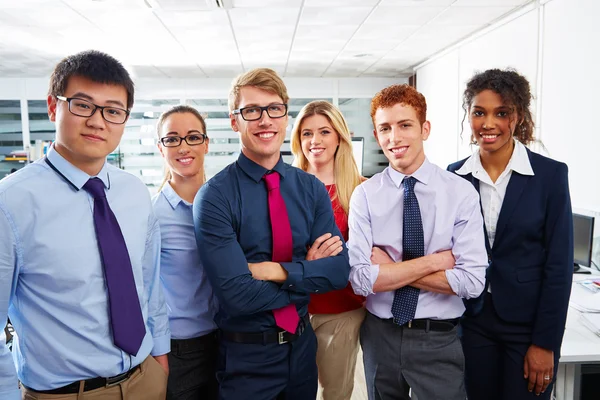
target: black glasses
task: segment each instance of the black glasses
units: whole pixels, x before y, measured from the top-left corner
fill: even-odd
[[[57,99],[68,102],[68,108],[71,113],[77,116],[86,117],[90,117],[95,113],[97,109],[101,109],[101,115],[107,122],[115,124],[121,124],[125,123],[129,114],[128,110],[115,107],[99,106],[92,103],[86,100],[77,98],[67,98],[63,96],[56,96]]]
[[[245,107],[238,109],[232,111],[233,114],[240,114],[244,120],[248,121],[252,121],[259,120],[262,116],[265,110],[270,118],[279,118],[284,117],[287,113],[287,104],[272,104],[264,107],[256,106]]]
[[[183,137],[172,135],[174,136],[166,136],[159,139],[164,147],[177,147],[181,145],[182,141],[185,141],[188,145],[192,146],[199,145],[203,144],[207,139],[207,135],[199,132],[198,133],[188,134],[187,136]]]

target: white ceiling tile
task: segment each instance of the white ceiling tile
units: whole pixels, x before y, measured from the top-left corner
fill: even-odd
[[[252,8],[275,7],[293,7],[298,8],[302,5],[302,0],[233,0],[233,4],[234,8]]]
[[[439,6],[449,6],[457,0],[382,0],[379,6],[411,6],[416,7],[416,6],[420,7]]]
[[[272,25],[290,25],[294,26],[298,17],[299,8],[270,8],[264,9],[246,8],[228,10],[234,28],[243,27],[249,27],[260,28],[264,33],[268,33],[268,28]]]
[[[177,29],[188,28],[196,29],[203,28],[218,28],[227,27],[229,23],[226,10],[202,11],[190,11],[186,12],[166,11],[157,10],[155,14],[166,25],[171,28],[179,28]]]
[[[516,6],[530,2],[532,0],[458,0],[452,5],[457,6],[476,6],[480,7],[495,6]]]
[[[390,51],[398,45],[399,41],[392,41],[391,38],[386,40],[369,40],[353,39],[349,42],[344,49],[345,52],[349,52],[355,54],[367,53],[384,52]]]
[[[338,51],[314,51],[316,50],[308,51],[297,51],[295,50],[290,53],[289,60],[295,64],[297,63],[310,62],[316,62],[329,64],[338,54]]]
[[[364,7],[369,6],[374,6],[378,4],[378,0],[305,0],[304,7],[349,7],[360,6]]]
[[[366,22],[368,24],[392,24],[405,23],[408,25],[422,25],[428,22],[443,11],[446,7],[414,7],[392,6],[378,6],[375,10],[369,17]]]
[[[339,25],[335,26],[329,25],[299,25],[295,34],[295,40],[322,41],[325,37],[327,41],[336,40],[342,40],[346,43],[357,29],[358,25]]]
[[[477,25],[481,26],[490,23],[511,11],[512,7],[456,7],[452,6],[432,21],[433,24],[440,25]]]
[[[344,40],[329,40],[325,41],[323,40],[319,41],[311,40],[295,40],[293,46],[293,51],[299,51],[303,52],[312,51],[340,51],[344,46],[347,42]]]
[[[354,36],[353,39],[364,40],[393,40],[400,42],[417,30],[422,25],[411,25],[399,24],[391,26],[387,25],[371,24],[364,23],[359,29]]]
[[[341,8],[329,7],[307,7],[302,10],[302,14],[298,25],[329,25],[333,26],[342,25],[354,25],[357,27],[363,22],[372,9],[372,7],[345,7]]]

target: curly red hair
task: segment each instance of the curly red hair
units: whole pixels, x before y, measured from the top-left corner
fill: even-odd
[[[374,96],[371,102],[371,107],[370,114],[375,127],[375,114],[378,108],[389,108],[399,103],[414,108],[421,125],[426,121],[427,104],[424,96],[413,87],[406,84],[393,85],[383,89]]]

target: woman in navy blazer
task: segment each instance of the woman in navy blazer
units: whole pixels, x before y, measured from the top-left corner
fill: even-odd
[[[573,272],[573,225],[566,165],[530,151],[524,146],[533,141],[533,120],[529,109],[531,97],[529,82],[515,71],[494,69],[477,74],[468,82],[463,98],[463,105],[472,130],[472,143],[479,147],[471,157],[450,165],[448,169],[471,181],[480,194],[490,264],[487,273],[486,288],[480,297],[467,303],[467,309],[461,322],[463,331],[462,340],[465,358],[465,381],[469,400],[496,400],[549,399],[564,331]]]

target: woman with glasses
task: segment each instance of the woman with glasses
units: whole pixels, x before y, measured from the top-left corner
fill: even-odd
[[[159,193],[153,197],[154,208],[161,229],[161,264],[160,275],[168,308],[171,333],[171,351],[168,356],[170,371],[167,390],[167,400],[217,399],[217,384],[215,374],[217,351],[216,325],[213,320],[217,307],[213,292],[202,267],[195,239],[192,212],[192,203],[197,192],[205,182],[204,159],[209,147],[205,121],[197,110],[188,106],[180,105],[172,108],[161,115],[157,127],[159,150],[165,161],[167,172]]]
[[[342,114],[336,107],[325,101],[313,101],[304,106],[296,118],[291,137],[291,149],[295,157],[294,165],[314,175],[325,185],[331,200],[336,223],[345,240],[348,240],[348,217],[350,197],[353,191],[364,179],[360,175],[353,156],[350,131]],[[309,310],[312,325],[318,340],[317,362],[319,373],[319,380],[323,389],[323,399],[328,400],[343,400],[350,399],[353,391],[355,370],[359,341],[359,330],[366,313],[363,307],[364,297],[355,295],[349,283],[345,289],[321,294],[312,294]]]

